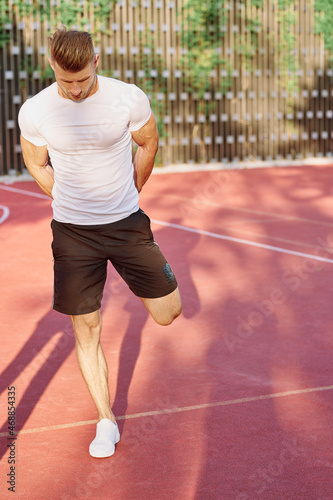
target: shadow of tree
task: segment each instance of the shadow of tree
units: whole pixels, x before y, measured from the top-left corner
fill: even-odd
[[[328,336],[332,323],[326,297],[330,290],[331,264],[315,261],[316,255],[332,259],[332,240],[333,226],[329,208],[331,194],[328,186],[333,167],[294,168],[246,171],[236,173],[237,181],[225,195],[218,210],[216,199],[215,219],[210,219],[206,229],[232,237],[248,231],[246,238],[301,252],[298,257],[273,251],[253,250],[249,246],[223,241],[220,251],[224,261],[220,271],[221,275],[228,276],[228,255],[232,256],[232,281],[227,281],[221,291],[221,305],[211,303],[209,317],[220,317],[220,325],[213,330],[213,340],[203,363],[212,374],[213,379],[206,397],[211,402],[234,400],[260,395],[279,393],[329,385],[327,348],[331,343]],[[302,469],[316,462],[320,477],[324,478],[328,454],[326,440],[331,425],[324,407],[330,397],[329,391],[319,391],[312,397],[272,398],[263,403],[236,404],[206,411],[204,426],[206,435],[202,456],[201,471],[197,479],[196,498],[234,498],[240,499],[268,498],[292,498],[310,496],[315,491],[310,474],[303,482]],[[328,491],[324,480],[323,491]],[[229,292],[222,294],[226,286]]]

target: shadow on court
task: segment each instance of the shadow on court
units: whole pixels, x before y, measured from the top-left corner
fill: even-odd
[[[143,331],[149,316],[149,314],[145,307],[138,308],[136,304],[137,298],[131,294],[128,299],[124,307],[124,312],[130,312],[129,321],[125,333],[123,337],[119,354],[119,366],[117,379],[116,392],[113,407],[113,411],[115,415],[126,415],[128,404],[128,394],[135,368],[140,352]],[[183,235],[182,241],[170,241],[168,228],[164,228],[153,231],[157,241],[168,260],[168,254],[173,255],[175,251],[175,246],[181,245],[182,250],[180,259],[176,262],[169,261],[177,278],[179,288],[181,292],[183,304],[183,310],[182,315],[187,319],[194,317],[200,310],[200,299],[195,285],[192,278],[189,264],[188,253],[194,249],[200,238],[198,234],[190,233]],[[119,429],[122,431],[125,425],[124,420],[119,420]],[[137,308],[136,314],[131,312]],[[179,221],[171,221],[174,223],[179,223]],[[167,334],[167,330],[165,330],[164,334]],[[112,300],[112,294],[109,298]]]
[[[71,323],[68,317],[56,313],[50,309],[40,320],[31,336],[16,356],[0,375],[0,393],[6,391],[14,382],[19,375],[23,372],[28,376],[34,374],[19,403],[16,407],[16,417],[15,430],[20,431],[23,427],[54,376],[65,361],[74,348],[74,340],[71,330]],[[50,354],[45,359],[41,358],[39,354],[48,343],[52,342],[53,336],[60,334],[59,339],[53,343],[53,348]],[[6,444],[6,440],[2,440],[0,452],[0,459],[7,450]],[[0,433],[8,432],[8,422],[6,421],[2,426]]]

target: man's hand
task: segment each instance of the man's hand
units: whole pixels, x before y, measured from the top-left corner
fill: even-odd
[[[54,173],[52,167],[47,164],[48,156],[47,146],[38,147],[29,142],[21,134],[21,145],[24,162],[28,170],[37,183],[46,194],[52,198],[52,190],[54,183]]]
[[[158,143],[159,137],[155,118],[152,112],[149,120],[142,128],[135,132],[132,132],[132,138],[138,146],[133,162],[134,168],[134,182],[139,193],[148,179],[152,171],[156,154],[158,149]]]

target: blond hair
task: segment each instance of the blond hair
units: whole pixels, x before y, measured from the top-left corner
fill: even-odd
[[[53,35],[49,39],[51,50],[51,58],[64,70],[75,72],[83,70],[87,65],[93,61],[95,55],[92,37],[89,32],[73,30],[69,30],[65,27],[57,29]]]

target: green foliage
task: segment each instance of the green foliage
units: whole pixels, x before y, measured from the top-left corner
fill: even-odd
[[[253,72],[253,58],[256,54],[258,49],[258,33],[261,27],[262,23],[256,18],[250,17],[245,10],[244,17],[244,21],[246,25],[246,34],[235,33],[234,37],[235,41],[235,52],[241,59],[242,64],[247,72]],[[251,1],[251,7],[260,7],[261,1]],[[241,17],[241,14],[238,15]]]
[[[24,1],[20,0],[10,0],[11,8],[20,20],[30,15],[35,20],[39,19],[42,21],[47,20],[51,23],[53,28],[60,24],[66,25],[68,27],[72,27],[76,26],[83,29],[89,23],[89,19],[84,16],[88,13],[93,13],[95,19],[97,20],[94,27],[91,31],[94,36],[101,32],[105,32],[106,21],[108,20],[117,0],[84,0],[80,1],[72,0],[62,0],[55,2],[52,0],[28,0]],[[10,41],[3,28],[10,20],[8,13],[9,6],[9,2],[4,0],[0,0],[0,45],[2,39],[6,42]]]
[[[228,9],[224,7],[225,1],[223,0],[209,0],[204,2],[201,0],[187,0],[184,6],[183,40],[189,49],[197,47],[198,43],[200,48],[204,48],[207,44],[210,45],[215,44],[219,36],[220,31],[219,24],[225,21]]]
[[[262,9],[264,7],[264,3],[263,0],[252,0],[251,3],[252,6],[258,8]]]
[[[221,31],[221,27],[226,21],[228,14],[228,10],[225,6],[226,2],[223,0],[210,0],[203,2],[200,0],[187,0],[183,8],[182,25],[182,46],[186,51],[186,55],[182,58],[181,63],[186,75],[188,84],[187,90],[198,94],[199,98],[202,98],[205,92],[209,91],[211,87],[211,74],[217,69],[221,62],[221,57],[220,53],[223,35]]]
[[[214,90],[221,91],[224,95],[231,86],[232,59],[228,60],[223,57],[223,46],[224,32],[222,27],[227,25],[230,14],[230,2],[223,0],[185,0],[181,12],[177,11],[177,17],[182,19],[181,43],[185,53],[179,61],[179,67],[183,74],[187,91],[191,94],[196,94],[201,101],[205,93]],[[106,32],[107,22],[117,0],[59,0],[55,2],[51,0],[31,1],[11,0],[11,7],[20,21],[27,15],[35,19],[48,20],[52,30],[59,24],[86,29],[92,14],[94,22],[89,28],[96,40],[102,32]],[[276,45],[280,55],[280,70],[285,87],[292,91],[295,86],[294,80],[290,78],[290,73],[295,73],[297,66],[296,56],[292,54],[292,49],[295,45],[295,36],[290,27],[296,23],[295,13],[289,8],[295,3],[290,0],[275,0],[281,33]],[[250,0],[250,9],[246,8],[237,16],[242,16],[246,27],[246,34],[233,33],[235,56],[239,56],[246,71],[253,71],[253,59],[258,49],[258,35],[261,25],[256,16],[256,9],[265,8],[264,0]],[[145,69],[145,76],[141,82],[144,89],[154,99],[157,92],[164,93],[166,82],[161,75],[166,66],[161,57],[155,55],[154,36],[146,29],[142,36],[140,58],[141,68]],[[326,46],[333,52],[333,35],[331,35],[330,22],[333,12],[333,0],[315,0],[315,6],[317,13],[317,29],[324,33]],[[4,25],[9,22],[8,1],[0,0],[0,46],[4,46],[9,40],[9,32],[3,29]],[[223,70],[228,76],[216,79],[211,76]],[[149,70],[153,67],[158,70],[158,76],[152,76]],[[143,47],[151,48],[151,55],[143,54]],[[324,16],[320,13],[324,8],[330,15]],[[141,9],[141,1],[132,5]]]
[[[223,56],[223,41],[225,34],[222,28],[227,25],[230,14],[230,3],[223,0],[209,0],[204,2],[200,0],[187,0],[184,6],[182,16],[182,45],[186,50],[186,54],[181,60],[187,80],[187,91],[195,93],[201,101],[205,93],[214,89],[217,82],[213,82],[211,76],[216,70],[224,72],[227,76],[219,80],[219,87],[215,89],[225,94],[232,86],[232,73],[233,69],[232,58],[226,60]],[[258,50],[258,35],[261,25],[253,11],[250,16],[247,9],[242,9],[238,13],[246,27],[246,33],[241,34],[236,31],[233,35],[235,56],[241,58],[242,65],[246,71],[252,71],[253,67],[252,61]],[[263,0],[253,0],[249,3],[251,8],[263,8],[264,4]]]
[[[5,28],[6,24],[10,22],[10,19],[8,9],[8,2],[4,0],[0,0],[0,48],[6,46],[10,39],[10,35],[8,31]]]
[[[275,33],[273,31],[269,37],[271,44],[275,46],[277,54],[277,67],[279,74],[279,85],[287,94],[286,100],[287,108],[287,112],[293,109],[295,100],[295,96],[299,90],[299,82],[297,73],[299,68],[299,61],[297,56],[296,45],[297,44],[296,31],[297,17],[295,7],[295,2],[291,0],[275,0],[278,29]]]
[[[333,10],[333,0],[314,0],[315,22],[315,34],[322,34],[324,40],[325,48],[328,52],[329,58],[329,63],[332,67],[333,63],[333,32],[332,28]]]

